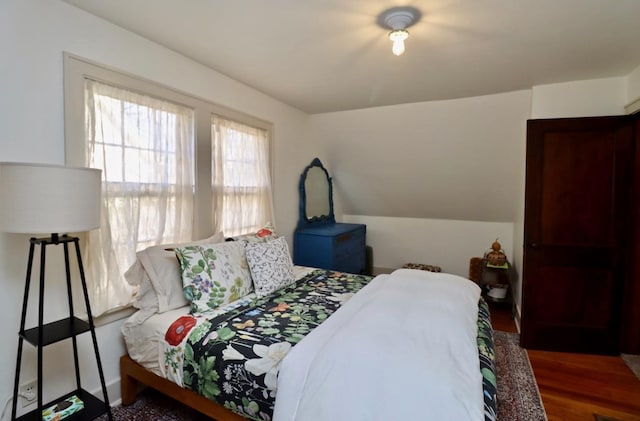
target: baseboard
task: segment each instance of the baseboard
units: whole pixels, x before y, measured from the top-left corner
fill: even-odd
[[[120,377],[107,385],[107,392],[110,398],[110,405],[113,407],[121,404],[121,384]]]
[[[607,416],[605,416],[594,413],[595,414],[593,414],[596,421],[620,421],[619,419]]]
[[[520,333],[521,331],[521,312],[520,308],[517,304],[514,306],[515,312],[514,317],[514,321],[516,326],[517,332]]]
[[[119,377],[106,385],[107,392],[109,399],[109,403],[112,408],[121,404],[121,382]],[[103,399],[102,389],[99,387],[89,392],[100,399]]]

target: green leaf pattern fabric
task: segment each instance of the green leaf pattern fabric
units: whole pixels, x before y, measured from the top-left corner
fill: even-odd
[[[497,421],[497,387],[494,346],[493,331],[490,319],[489,307],[482,297],[480,298],[479,303],[477,344],[478,344],[480,369],[483,377],[483,393],[484,403],[485,421]]]
[[[265,297],[253,297],[229,305],[226,313],[210,318],[197,316],[197,324],[180,344],[172,346],[165,342],[165,369],[173,380],[184,387],[215,401],[247,419],[266,421],[271,420],[277,389],[277,377],[281,361],[299,341],[332,314],[355,293],[369,283],[372,277],[322,270],[316,270],[296,282]],[[491,328],[486,303],[479,302],[478,335],[478,344],[480,351],[480,367],[483,374],[483,390],[485,397],[485,420],[495,420],[495,374]]]
[[[253,285],[242,242],[227,242],[213,244],[188,246],[174,249],[179,261],[184,293],[191,306],[192,315],[198,315],[214,309],[224,304],[238,300],[252,291]]]

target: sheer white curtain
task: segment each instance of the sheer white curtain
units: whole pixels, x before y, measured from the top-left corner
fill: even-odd
[[[193,226],[194,180],[194,113],[192,109],[166,101],[87,79],[85,83],[86,164],[90,167],[103,169],[101,228],[88,233],[86,260],[87,279],[94,316],[129,305],[134,290],[124,280],[123,273],[134,263],[136,251],[151,245],[191,240]]]
[[[270,172],[270,152],[268,131],[214,115],[212,119],[212,175],[214,227],[228,236],[243,234],[256,231],[273,220],[273,205]]]

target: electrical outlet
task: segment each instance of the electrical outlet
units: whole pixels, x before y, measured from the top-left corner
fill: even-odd
[[[19,389],[19,395],[21,398],[22,406],[23,408],[34,403],[36,403],[38,394],[37,385],[37,380],[31,380],[33,381],[26,382],[21,385]]]

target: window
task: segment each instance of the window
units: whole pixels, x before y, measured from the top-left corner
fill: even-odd
[[[212,116],[213,159],[212,168],[217,169],[212,172],[212,181],[214,202],[213,206],[219,216],[221,231],[230,236],[256,231],[264,225],[264,215],[273,215],[269,171],[269,147],[267,131],[223,118],[219,116]]]
[[[88,286],[94,316],[130,305],[134,289],[125,282],[123,274],[135,262],[135,252],[152,245],[187,241],[206,237],[221,230],[228,236],[254,231],[273,219],[270,167],[270,125],[264,122],[150,82],[116,72],[65,54],[65,128],[67,164],[93,167],[103,169],[103,186],[102,221],[100,229],[87,233],[84,252]],[[195,128],[211,126],[209,131]]]
[[[87,267],[92,279],[122,279],[125,272],[133,262],[136,251],[151,245],[190,240],[193,228],[194,176],[194,114],[192,109],[108,85],[85,78],[85,138],[86,152],[85,165],[101,169],[103,181],[102,196],[101,228],[87,235]],[[95,299],[106,309],[128,306],[133,290],[126,282],[108,282],[108,292]]]

